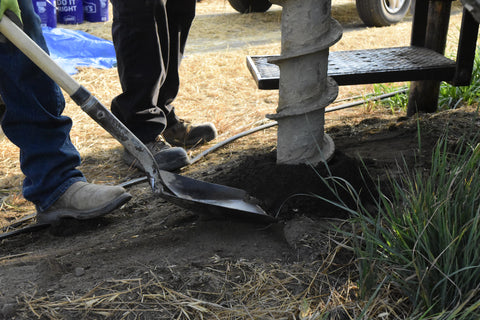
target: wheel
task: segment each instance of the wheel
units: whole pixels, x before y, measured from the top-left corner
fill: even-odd
[[[362,21],[368,26],[374,26],[379,27],[392,25],[402,20],[407,13],[411,4],[412,0],[356,0],[356,5],[358,13]]]
[[[241,13],[260,12],[265,12],[270,8],[272,4],[267,0],[228,0],[231,6],[237,11]]]

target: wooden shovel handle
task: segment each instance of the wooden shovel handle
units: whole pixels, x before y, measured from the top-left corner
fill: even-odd
[[[75,94],[81,85],[77,82],[54,61],[48,54],[23,32],[23,30],[16,25],[11,19],[4,15],[0,22],[0,32],[9,40],[21,51],[29,58],[54,81],[71,96]]]

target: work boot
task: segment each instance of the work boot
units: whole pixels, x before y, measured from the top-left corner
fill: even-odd
[[[155,160],[160,170],[173,171],[183,167],[190,163],[189,157],[184,149],[179,147],[173,147],[169,144],[160,136],[159,136],[156,141],[145,144],[154,157]],[[123,155],[123,159],[126,164],[130,166],[133,166],[143,171],[145,171],[141,163],[127,150],[125,150]]]
[[[71,218],[81,220],[93,219],[107,214],[121,206],[131,199],[131,195],[126,192],[124,188],[117,186],[111,186],[99,185],[78,181],[70,186],[62,196],[51,206],[46,210],[38,214],[37,219],[38,223],[51,223],[57,221],[62,218]]]
[[[179,120],[176,124],[164,130],[163,135],[166,141],[172,145],[176,146],[185,147],[191,147],[200,145],[210,141],[216,138],[217,134],[216,127],[211,123],[205,123],[197,125],[193,125],[188,122],[184,120]]]

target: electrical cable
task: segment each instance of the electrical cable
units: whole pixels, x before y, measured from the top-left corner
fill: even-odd
[[[238,139],[259,131],[267,129],[277,125],[278,124],[276,121],[272,121],[265,124],[258,126],[235,135],[227,139],[216,144],[200,153],[192,159],[189,165],[191,165],[197,162],[208,154]],[[356,106],[361,105],[367,102],[380,100],[388,98],[394,96],[398,94],[406,93],[408,91],[408,87],[403,89],[380,95],[359,101],[352,102],[332,107],[325,108],[325,112],[331,112],[353,107]],[[142,177],[138,178],[135,178],[119,184],[119,186],[126,187],[130,186],[147,181],[147,177]]]

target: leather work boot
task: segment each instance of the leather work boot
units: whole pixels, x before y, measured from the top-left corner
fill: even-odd
[[[57,221],[62,218],[71,218],[81,220],[93,219],[107,214],[121,206],[131,199],[132,196],[126,192],[124,188],[117,186],[111,186],[99,185],[78,181],[70,186],[66,191],[53,205],[43,212],[39,213],[37,217],[38,223],[51,223]]]
[[[173,147],[169,144],[160,136],[159,136],[156,141],[145,144],[154,157],[155,160],[160,170],[173,171],[183,167],[189,164],[190,160],[186,152],[183,148],[177,147]],[[126,164],[130,166],[133,166],[143,171],[144,169],[140,162],[127,150],[125,150],[123,155],[123,159]]]
[[[179,120],[175,125],[164,130],[163,135],[166,141],[172,145],[176,146],[185,147],[191,147],[200,145],[210,141],[217,137],[217,132],[215,126],[209,122],[197,125],[193,125],[183,120]]]

